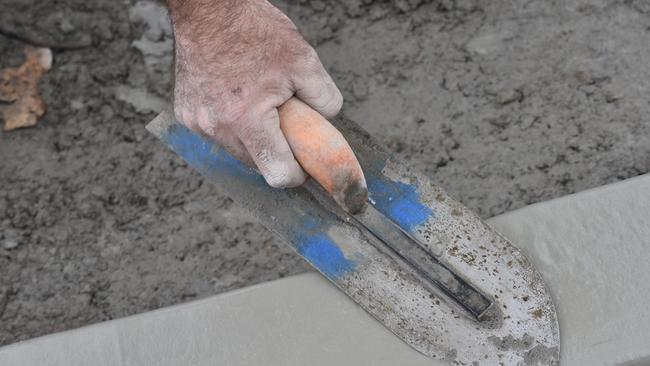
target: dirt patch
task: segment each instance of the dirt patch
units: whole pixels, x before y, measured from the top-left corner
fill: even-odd
[[[304,271],[308,267],[269,233],[189,169],[143,129],[170,94],[171,33],[158,4],[99,0],[4,0],[0,6],[0,46],[0,67],[17,66],[24,62],[22,38],[54,48],[54,65],[38,85],[49,109],[36,128],[0,134],[0,345],[104,320],[121,317]],[[650,12],[644,1],[570,1],[558,2],[442,0],[337,1],[279,1],[315,46],[346,97],[345,112],[393,150],[484,217],[563,195],[645,173],[650,169],[650,105],[647,94]]]

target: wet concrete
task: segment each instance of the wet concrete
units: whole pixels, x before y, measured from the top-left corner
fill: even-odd
[[[203,300],[77,330],[45,337],[0,349],[0,364],[19,366],[35,365],[60,366],[93,364],[97,365],[156,364],[162,366],[184,364],[191,360],[192,365],[360,365],[445,365],[444,361],[428,359],[406,345],[318,274],[310,273],[243,289]],[[650,175],[528,207],[493,218],[489,222],[524,250],[543,273],[558,309],[562,339],[560,365],[603,365],[637,366],[646,365],[650,357],[647,335],[650,323],[645,306],[650,289],[650,270],[646,264],[650,259],[650,230],[646,219],[650,213]],[[499,351],[513,348],[528,349],[532,338],[504,336],[493,339]],[[523,357],[531,364],[545,365],[554,351],[537,345]],[[515,360],[504,360],[503,365],[520,364]],[[446,358],[453,359],[459,356],[451,350]],[[481,359],[472,364],[481,365]]]
[[[284,245],[195,174],[143,129],[169,95],[171,52],[170,29],[158,4],[99,0],[5,0],[0,3],[0,33],[17,33],[55,47],[53,68],[39,84],[49,109],[37,128],[0,135],[0,344],[151,310],[306,271],[308,267]],[[275,2],[288,12],[318,51],[345,96],[344,112],[370,131],[403,160],[421,170],[481,216],[488,217],[530,204],[645,173],[650,171],[650,105],[647,98],[649,8],[644,0],[494,1],[312,1],[284,0]],[[0,35],[0,67],[19,65],[23,59],[22,43]]]

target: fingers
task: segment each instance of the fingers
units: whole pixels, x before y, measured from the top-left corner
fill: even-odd
[[[183,105],[175,104],[174,109],[173,107],[176,120],[178,121],[194,132],[201,132],[197,122],[190,110]]]
[[[341,93],[330,76],[325,69],[314,51],[306,64],[305,71],[293,78],[296,96],[328,119],[338,115],[343,103],[343,98]]]
[[[184,105],[178,105],[175,111],[178,120],[194,131],[209,136],[236,158],[249,166],[258,168],[270,186],[278,188],[294,187],[303,184],[307,176],[295,158],[281,130],[278,112],[274,105],[282,104],[281,97],[267,99],[254,108],[246,108],[240,103],[228,103],[226,109],[218,110],[213,106],[199,105],[195,104],[189,108]]]
[[[218,136],[214,136],[215,139],[221,147],[225,148],[226,150],[238,160],[242,162],[251,168],[255,168],[256,164],[248,152],[246,148],[237,136],[229,134],[223,134]]]
[[[202,106],[187,107],[182,104],[174,108],[177,120],[191,130],[198,133],[211,137],[218,143],[220,147],[224,148],[238,160],[251,167],[256,166],[253,160],[250,156],[246,148],[237,136],[221,127],[215,121],[214,113],[210,113],[209,108]]]
[[[280,128],[278,112],[276,108],[269,108],[259,117],[242,123],[238,135],[250,156],[270,186],[278,188],[296,187],[304,183],[307,176],[295,158]]]

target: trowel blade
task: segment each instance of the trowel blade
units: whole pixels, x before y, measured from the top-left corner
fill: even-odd
[[[376,242],[377,237],[318,200],[305,188],[279,190],[269,187],[257,172],[238,161],[212,140],[189,130],[174,120],[172,112],[163,112],[146,127],[187,162],[281,238],[334,284],[405,342],[424,354],[449,364],[490,365],[555,365],[559,359],[559,330],[555,308],[540,274],[517,248],[424,176],[395,161],[361,129],[352,122],[342,118],[332,121],[343,133],[359,159],[367,179],[370,200],[379,214],[388,219],[409,237],[422,244],[425,253],[439,260],[490,302],[488,318],[474,316],[445,292],[436,290],[411,263],[383,250]]]

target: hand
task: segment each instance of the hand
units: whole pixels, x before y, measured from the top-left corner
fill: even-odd
[[[272,187],[293,187],[303,183],[307,176],[296,160],[280,128],[277,108],[294,95],[326,117],[334,117],[343,105],[341,93],[325,70],[313,48],[305,41],[289,18],[265,0],[169,0],[176,41],[174,104],[176,117],[189,128],[210,136],[240,160],[257,167]]]

